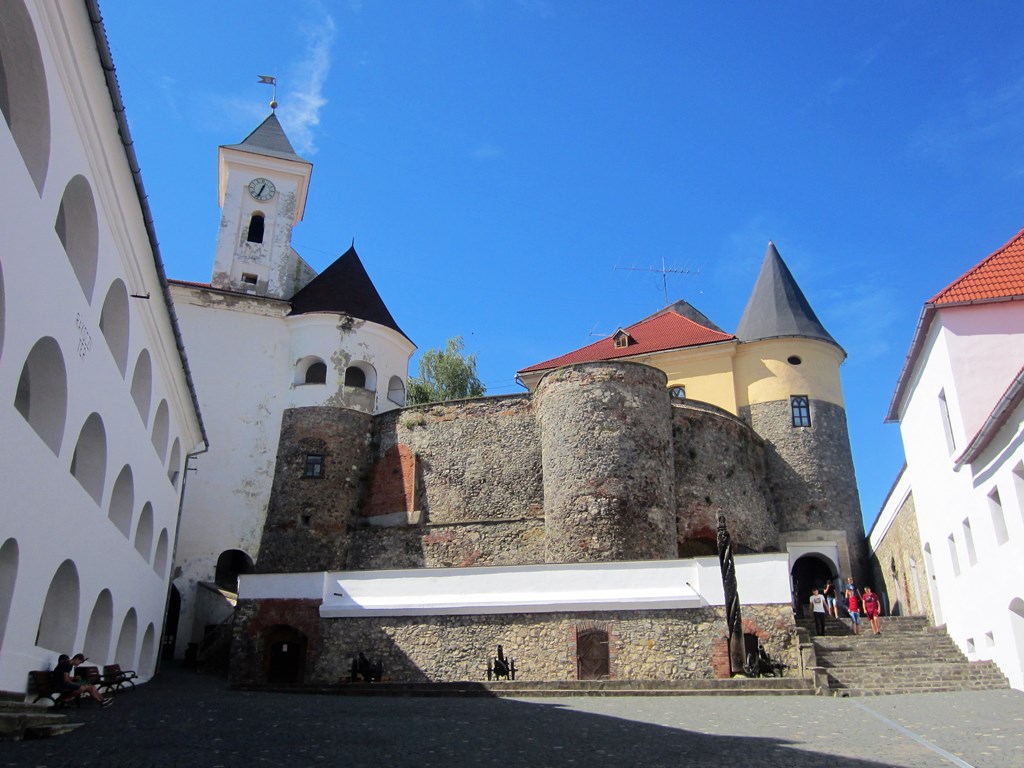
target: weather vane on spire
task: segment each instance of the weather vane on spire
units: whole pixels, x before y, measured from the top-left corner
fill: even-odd
[[[273,95],[270,104],[272,111],[276,110],[278,103],[276,99],[276,77],[273,76],[259,75],[258,84],[268,84],[273,86]]]

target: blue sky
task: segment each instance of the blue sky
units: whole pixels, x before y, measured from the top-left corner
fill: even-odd
[[[688,269],[668,276],[669,300],[685,298],[727,331],[734,332],[771,238],[824,324],[849,354],[842,376],[866,527],[872,523],[904,459],[897,426],[882,422],[924,301],[1024,228],[1024,6],[1017,2],[662,2],[518,0],[172,3],[101,0],[103,14],[168,273],[173,278],[202,281],[210,278],[217,230],[217,146],[241,141],[269,112],[270,88],[256,84],[258,74],[278,76],[278,114],[297,150],[315,164],[309,201],[292,243],[314,268],[321,270],[354,243],[386,304],[421,352],[461,333],[490,394],[517,392],[514,371],[596,340],[664,305],[661,276],[624,267]]]

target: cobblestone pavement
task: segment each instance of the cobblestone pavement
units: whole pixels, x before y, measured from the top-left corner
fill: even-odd
[[[515,700],[508,699],[390,698],[273,694],[227,691],[222,680],[169,668],[154,682],[119,697],[107,711],[85,703],[72,717],[86,724],[71,735],[36,741],[0,744],[0,766],[106,766],[112,768],[143,766],[373,766],[377,768],[429,768],[435,766],[501,766],[505,768],[656,766],[730,766],[867,768],[871,766],[1009,768],[1024,766],[1024,692],[998,691],[843,699],[812,697],[625,697]]]

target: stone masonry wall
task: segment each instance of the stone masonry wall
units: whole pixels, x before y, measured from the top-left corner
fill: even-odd
[[[711,679],[717,676],[713,661],[725,637],[724,607],[680,610],[577,612],[462,616],[320,619],[316,628],[309,626],[309,601],[293,601],[309,642],[304,679],[307,683],[332,684],[345,681],[352,657],[362,651],[371,661],[382,660],[387,681],[486,681],[487,660],[501,643],[506,655],[516,659],[518,680],[577,680],[576,633],[584,629],[599,628],[609,633],[610,678],[636,680]],[[239,601],[231,682],[265,682],[263,633],[278,623],[284,601]],[[772,656],[796,667],[798,644],[790,605],[743,606],[745,631],[756,632]]]
[[[731,414],[710,404],[690,401],[673,405],[675,457],[675,501],[678,525],[678,555],[684,557],[717,554],[717,514],[725,513],[735,548],[738,553],[778,551],[778,532],[768,500],[764,444],[748,426]]]
[[[740,414],[766,442],[766,454],[771,501],[776,511],[779,532],[829,529],[845,531],[851,550],[849,554],[855,579],[862,581],[867,577],[867,554],[860,503],[848,433],[845,408],[821,400],[811,400],[811,428],[793,428],[789,400],[757,404],[742,408]]]
[[[291,408],[284,412],[273,485],[256,568],[258,573],[342,570],[346,561],[348,523],[365,497],[371,458],[371,416],[351,409],[328,407]],[[323,455],[323,470],[320,477],[304,477],[308,454]]]
[[[934,618],[921,543],[914,499],[911,493],[901,506],[887,532],[871,556],[872,578],[870,584],[882,593],[889,612],[901,615],[927,615],[934,624]]]
[[[546,530],[546,558],[548,562],[586,562],[661,559],[676,557],[676,524],[673,485],[672,413],[664,371],[634,363],[582,363],[548,373],[536,388],[535,401],[541,434]]]

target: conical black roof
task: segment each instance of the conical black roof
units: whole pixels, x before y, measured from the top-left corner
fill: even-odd
[[[395,321],[374,286],[354,248],[350,247],[345,253],[296,293],[291,299],[292,310],[289,315],[298,315],[317,312],[330,312],[343,313],[355,318],[376,323],[394,330],[408,338]]]
[[[275,113],[271,113],[262,123],[239,144],[223,145],[227,148],[309,164],[309,162],[296,153],[277,118]]]
[[[839,346],[822,325],[772,242],[770,240],[757,280],[739,324],[736,335],[741,341],[748,342],[772,338],[793,336],[820,339]]]

